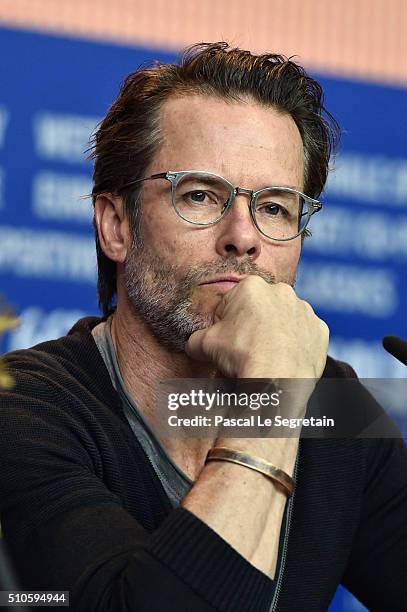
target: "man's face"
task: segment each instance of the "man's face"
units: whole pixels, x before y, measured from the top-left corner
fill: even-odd
[[[142,246],[133,245],[125,264],[125,284],[132,306],[145,320],[159,341],[173,350],[182,351],[186,340],[193,331],[211,325],[216,308],[225,292],[235,286],[238,279],[250,274],[261,275],[268,283],[285,282],[293,285],[301,248],[301,237],[285,242],[275,242],[259,233],[252,220],[249,209],[250,197],[242,194],[237,196],[230,211],[215,225],[206,227],[193,225],[181,219],[172,208],[170,183],[163,179],[144,182],[142,213],[140,225]],[[204,170],[221,175],[234,185],[254,190],[269,186],[288,186],[303,190],[303,145],[299,132],[292,118],[249,100],[245,102],[227,102],[217,98],[198,95],[170,99],[164,104],[161,120],[163,143],[145,176],[170,170]]]

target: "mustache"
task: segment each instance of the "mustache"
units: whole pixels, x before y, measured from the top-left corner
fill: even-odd
[[[256,263],[249,259],[241,261],[235,256],[232,256],[226,260],[216,261],[191,267],[185,277],[185,283],[190,287],[196,284],[199,284],[211,279],[215,275],[223,274],[252,275],[257,275],[270,284],[276,284],[276,277],[270,272],[259,267]]]

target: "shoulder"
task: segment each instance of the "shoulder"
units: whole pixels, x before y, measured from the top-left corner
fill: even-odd
[[[18,350],[5,354],[4,358],[9,371],[16,383],[22,380],[36,379],[39,383],[40,379],[50,382],[66,378],[81,379],[81,371],[98,372],[104,365],[91,333],[93,327],[102,320],[96,317],[86,317],[78,321],[68,333],[67,335],[57,339],[44,342],[27,349]]]
[[[59,338],[40,343],[27,349],[21,349],[10,352],[4,355],[4,357],[9,367],[21,367],[24,363],[28,368],[31,363],[39,366],[43,363],[62,363],[75,355],[79,356],[93,349],[92,342],[92,329],[102,320],[97,317],[86,317],[77,321],[68,334]]]
[[[24,479],[26,474],[33,471],[25,466],[28,459],[40,475],[44,465],[52,473],[57,463],[63,464],[67,474],[77,464],[80,468],[99,474],[103,474],[101,449],[110,460],[113,452],[111,441],[118,430],[127,432],[127,425],[122,411],[120,398],[113,387],[107,370],[91,333],[91,329],[100,319],[88,318],[79,321],[65,337],[39,344],[29,349],[12,352],[7,355],[7,367],[14,384],[12,388],[0,391],[0,429],[2,436],[0,447],[0,463],[8,465],[10,476],[14,464],[14,478]]]
[[[18,411],[17,407],[38,415],[41,406],[53,406],[53,414],[63,411],[67,413],[90,413],[98,407],[109,406],[117,408],[119,401],[110,379],[108,372],[91,333],[93,327],[102,320],[95,317],[87,317],[78,321],[66,336],[39,344],[28,349],[15,351],[5,355],[6,366],[14,383],[13,389],[0,391],[0,404],[3,416],[8,413],[15,416]]]
[[[407,445],[403,438],[401,431],[382,406],[358,378],[354,369],[347,363],[336,360],[328,356],[322,379],[337,379],[327,382],[330,395],[339,406],[348,411],[349,419],[353,418],[360,421],[363,426],[356,437],[349,434],[349,443],[355,448],[363,449],[363,453],[367,479],[369,481],[374,480],[375,475],[383,471],[385,466],[392,462],[400,461],[405,467],[407,458]],[[340,403],[345,396],[347,400]]]

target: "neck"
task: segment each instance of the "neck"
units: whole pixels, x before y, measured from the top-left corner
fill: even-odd
[[[122,377],[131,396],[142,414],[176,463],[192,480],[196,479],[203,466],[207,452],[213,446],[214,438],[188,438],[164,437],[158,433],[155,421],[155,411],[158,404],[158,385],[160,381],[177,378],[215,378],[216,372],[212,364],[197,362],[192,360],[184,353],[176,353],[159,343],[142,319],[129,309],[119,304],[112,320],[112,336]]]

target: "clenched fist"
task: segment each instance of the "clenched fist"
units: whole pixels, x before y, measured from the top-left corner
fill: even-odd
[[[298,298],[291,286],[285,283],[269,284],[260,277],[252,275],[242,280],[239,284],[224,295],[215,312],[214,319],[215,323],[210,327],[196,332],[191,335],[186,345],[186,353],[194,359],[212,362],[224,376],[236,378],[320,378],[325,367],[329,336],[329,330],[326,324],[316,316],[311,306],[306,302]]]

